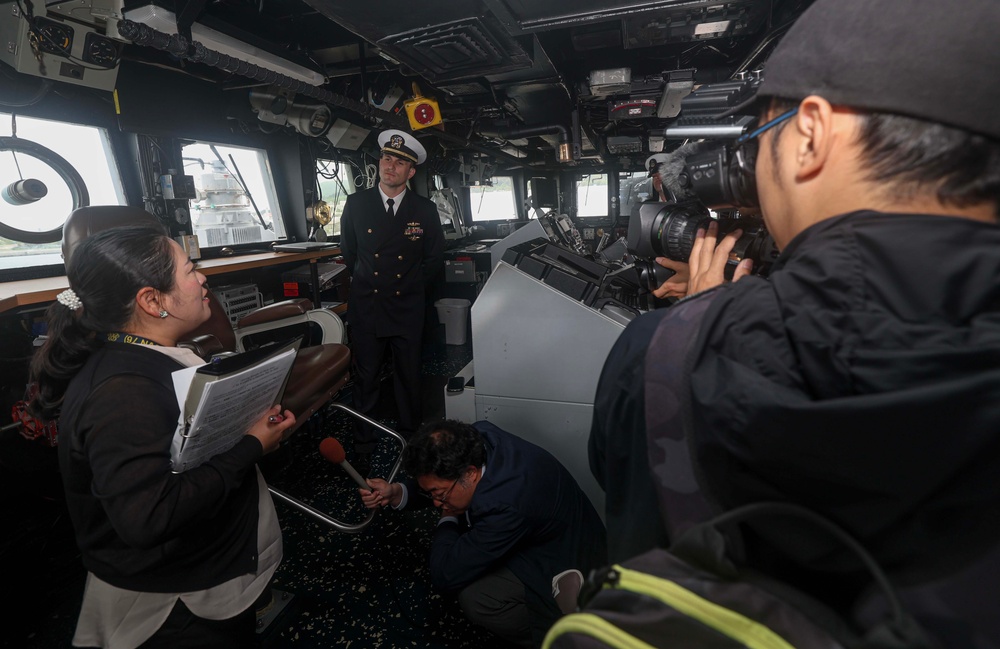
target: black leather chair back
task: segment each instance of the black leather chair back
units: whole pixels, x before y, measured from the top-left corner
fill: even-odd
[[[64,261],[68,266],[72,253],[80,242],[97,232],[115,227],[141,225],[147,225],[158,229],[167,234],[166,230],[155,216],[140,207],[116,206],[89,206],[76,209],[68,217],[63,227],[62,256]]]

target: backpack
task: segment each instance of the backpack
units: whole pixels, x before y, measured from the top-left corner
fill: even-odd
[[[549,631],[542,649],[607,648],[647,649],[660,647],[710,649],[748,648],[761,649],[928,649],[937,646],[905,611],[881,568],[858,542],[830,521],[803,507],[786,503],[757,503],[738,508],[691,528],[667,549],[655,549],[618,564],[593,571],[579,594],[579,611],[560,618]],[[889,605],[890,617],[873,628],[858,631],[834,611],[792,587],[736,566],[731,557],[736,554],[734,537],[723,532],[743,521],[766,516],[792,516],[823,528],[847,546],[860,558]]]

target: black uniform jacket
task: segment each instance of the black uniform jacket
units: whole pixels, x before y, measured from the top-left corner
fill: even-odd
[[[422,329],[425,304],[425,285],[437,275],[443,266],[444,238],[436,206],[428,199],[407,190],[391,221],[386,213],[378,187],[349,195],[342,217],[341,249],[352,279],[349,296],[350,319],[353,325],[373,328],[377,336],[406,336]]]

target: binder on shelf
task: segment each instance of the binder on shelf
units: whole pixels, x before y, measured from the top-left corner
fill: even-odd
[[[289,341],[266,345],[256,349],[225,357],[218,358],[205,365],[186,368],[172,373],[180,414],[171,447],[171,465],[174,472],[183,472],[199,465],[211,457],[232,448],[252,426],[274,405],[280,403],[302,336]]]

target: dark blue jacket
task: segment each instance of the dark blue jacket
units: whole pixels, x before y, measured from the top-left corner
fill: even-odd
[[[606,564],[605,528],[595,509],[569,473],[549,452],[481,420],[473,425],[484,437],[486,449],[486,471],[478,484],[467,512],[470,526],[451,522],[440,523],[434,536],[430,559],[430,569],[434,584],[444,590],[458,591],[491,571],[507,566],[525,585],[528,605],[538,631],[543,631],[561,615],[552,597],[551,582],[553,577],[564,570],[577,568],[586,576],[590,569]]]

